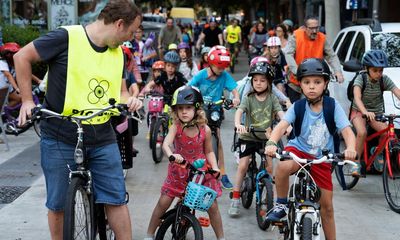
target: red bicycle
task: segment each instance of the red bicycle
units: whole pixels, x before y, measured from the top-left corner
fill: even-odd
[[[388,122],[388,127],[380,131],[374,133],[370,135],[365,139],[364,144],[363,157],[360,159],[362,167],[362,172],[369,171],[379,153],[383,150],[384,161],[383,174],[382,173],[384,191],[385,197],[391,209],[400,214],[400,141],[395,133],[394,122],[395,119],[400,118],[400,115],[384,115],[376,115],[375,120],[382,122]],[[357,183],[360,177],[353,177],[351,174],[351,167],[346,166],[335,166],[335,174],[343,189],[352,189]],[[379,142],[374,151],[370,155],[368,146],[369,142],[377,138],[381,137],[382,134],[386,134],[384,140]]]

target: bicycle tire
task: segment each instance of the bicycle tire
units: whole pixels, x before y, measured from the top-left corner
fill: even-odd
[[[83,178],[77,177],[73,177],[67,191],[67,195],[64,212],[64,216],[63,237],[64,240],[79,239],[83,239],[92,240],[94,233],[94,216],[93,195],[88,193],[86,190],[87,182]]]
[[[273,189],[272,182],[268,179],[265,177],[261,179],[261,188],[259,189],[259,193],[261,198],[256,204],[256,212],[257,222],[260,229],[264,230],[268,229],[270,225],[270,221],[267,221],[266,218],[267,214],[273,207],[274,202],[273,201]],[[262,195],[265,194],[265,197]],[[260,213],[262,212],[263,214]]]
[[[181,239],[187,239],[187,235],[191,227],[193,230],[193,238],[188,238],[195,240],[203,240],[203,232],[202,228],[200,224],[195,216],[187,212],[182,212],[181,219],[176,219],[176,213],[170,215],[163,221],[158,230],[156,236],[155,240],[172,239],[180,240]],[[175,239],[172,235],[172,230],[173,223],[177,220],[178,223],[179,221],[179,225],[176,230],[178,235]],[[172,236],[167,237],[165,236],[169,234]]]
[[[399,167],[400,161],[399,157],[400,159],[399,153],[395,153],[397,152],[391,154],[390,158],[391,166],[393,177],[390,177],[389,172],[389,170],[388,161],[385,161],[384,166],[383,175],[382,173],[384,192],[385,198],[391,209],[392,210],[397,213],[400,213],[400,192],[398,192],[398,189],[400,189],[400,165]]]
[[[162,145],[165,137],[167,134],[168,129],[167,122],[164,118],[158,118],[155,124],[153,132],[153,137],[151,151],[152,149],[152,157],[154,162],[156,163],[160,163],[162,159],[164,154],[162,149]]]
[[[96,230],[95,232],[96,236],[96,240],[116,240],[115,235],[112,229],[111,229],[105,214],[104,204],[96,204],[95,206],[96,212],[95,210],[96,221],[96,225],[95,223]]]
[[[243,181],[241,189],[241,198],[242,206],[247,209],[250,208],[251,205],[253,200],[253,194],[252,179],[248,176],[246,176]]]
[[[154,140],[153,135],[155,124],[157,120],[158,119],[154,116],[153,115],[150,119],[149,117],[149,147],[151,150],[152,146],[152,141]]]
[[[216,160],[218,164],[218,159],[219,155],[218,146],[219,139],[218,138],[217,133],[213,132],[211,137],[212,143],[212,148],[214,152],[216,159]]]
[[[336,178],[339,183],[342,187],[342,188],[345,187],[345,189],[349,190],[353,188],[358,183],[359,179],[359,177],[353,177],[351,174],[351,166],[348,164],[346,164],[341,166],[337,165],[335,168],[335,172]],[[343,171],[344,179],[345,182],[343,184],[341,177],[341,171]]]
[[[303,218],[301,223],[302,227],[301,240],[312,240],[313,238],[313,222],[311,218],[307,215],[306,214]]]

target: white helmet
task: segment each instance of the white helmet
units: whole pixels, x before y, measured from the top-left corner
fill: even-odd
[[[269,47],[276,46],[281,46],[281,42],[279,38],[275,36],[268,38],[267,42],[267,46]]]

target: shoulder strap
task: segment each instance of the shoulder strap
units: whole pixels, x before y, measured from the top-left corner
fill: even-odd
[[[301,128],[304,116],[306,105],[306,99],[304,98],[295,102],[294,107],[295,114],[296,116],[294,124],[294,130],[295,136],[299,136],[301,132]]]
[[[323,103],[323,112],[325,120],[325,122],[331,135],[335,135],[334,134],[336,131],[336,126],[334,117],[335,107],[335,101],[333,98],[326,96],[324,96]]]
[[[362,72],[361,74],[363,82],[362,91],[361,89],[361,93],[362,95],[366,87],[367,81],[367,74],[366,72]]]

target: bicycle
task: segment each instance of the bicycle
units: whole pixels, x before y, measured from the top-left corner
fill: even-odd
[[[265,142],[262,142],[259,149],[257,153],[260,155],[261,159],[259,166],[257,168],[256,153],[257,152],[253,152],[251,156],[251,161],[249,165],[240,190],[241,194],[241,198],[242,206],[247,209],[252,205],[254,192],[256,192],[256,216],[258,225],[260,229],[265,230],[270,226],[270,222],[266,220],[266,215],[273,207],[273,191],[272,178],[266,170],[266,166],[267,164],[265,154],[264,155]],[[257,135],[254,133],[266,133],[265,129],[257,129],[250,125],[249,132],[258,139]]]
[[[157,115],[157,117],[155,121],[153,130],[152,134],[150,138],[152,154],[153,161],[156,163],[160,163],[163,158],[164,154],[162,147],[164,140],[168,133],[168,128],[170,124],[170,118],[169,116],[170,112],[170,108],[168,104],[164,104],[163,112],[161,114]],[[170,100],[172,96],[166,95],[163,96],[164,102],[170,102]]]
[[[110,114],[116,114],[111,109],[117,109],[122,115],[128,115],[126,104],[116,104],[114,99],[110,99],[109,102],[110,105],[103,108],[98,111],[86,116],[65,116],[47,109],[40,107],[36,107],[33,112],[31,121],[36,121],[41,118],[43,113],[48,117],[55,117],[75,123],[77,126],[77,144],[74,153],[74,159],[77,165],[76,170],[70,170],[69,177],[69,183],[65,205],[64,216],[63,236],[65,240],[78,239],[84,239],[91,240],[95,239],[106,240],[115,239],[114,234],[108,224],[103,204],[95,204],[94,201],[92,181],[91,172],[88,168],[88,159],[85,157],[84,134],[82,123],[106,112]],[[140,119],[130,115],[130,118],[140,121]],[[127,201],[129,201],[129,195],[127,195]]]
[[[228,110],[232,108],[232,100],[222,97],[221,99],[215,102],[214,102],[210,99],[204,99],[204,103],[203,108],[206,114],[207,119],[209,123],[207,123],[211,130],[212,147],[217,160],[218,162],[219,150],[218,152],[219,143],[218,130],[220,127],[222,120],[222,114],[223,109],[221,108],[221,104],[222,105],[224,109]]]
[[[206,174],[213,174],[218,173],[211,169],[204,171],[200,170],[206,161],[200,158],[201,164],[194,163],[197,167],[185,161],[183,162],[189,170],[189,175],[187,179],[188,184],[184,193],[176,204],[174,208],[166,212],[161,218],[161,223],[157,231],[155,240],[172,239],[176,240],[185,239],[203,240],[203,233],[202,226],[209,226],[210,223],[208,218],[200,217],[202,218],[197,219],[195,214],[196,210],[203,211],[207,211],[211,206],[217,197],[217,193],[213,190],[205,186],[201,185]],[[169,161],[173,161],[175,160],[174,156],[170,156]]]
[[[372,165],[377,157],[379,152],[383,151],[384,160],[384,164],[382,177],[385,197],[391,209],[395,212],[400,213],[400,142],[395,133],[394,120],[400,118],[400,115],[391,115],[383,114],[375,116],[375,120],[382,122],[388,122],[387,128],[367,136],[364,142],[363,156],[360,160],[362,167],[362,177],[366,177],[365,172],[370,170]],[[352,189],[358,182],[360,177],[353,177],[351,174],[351,168],[339,167],[335,167],[335,173],[339,183],[345,189]],[[375,139],[380,137],[383,133],[385,135],[384,140],[379,142],[374,151],[370,154],[368,150],[369,143]]]
[[[239,43],[238,42],[236,43],[232,43],[234,44],[227,43],[227,49],[228,47],[231,54],[230,65],[229,64],[230,70],[230,72],[233,74],[235,71],[236,57],[237,59],[236,53],[236,49]]]
[[[355,165],[354,161],[344,160],[344,154],[335,154],[329,153],[329,150],[323,150],[322,153],[323,156],[319,159],[303,159],[298,157],[293,153],[282,152],[282,154],[276,153],[276,158],[281,161],[290,160],[296,161],[301,168],[295,173],[295,177],[289,191],[288,204],[288,213],[287,218],[281,222],[275,222],[271,224],[278,226],[280,234],[283,234],[284,239],[296,240],[300,239],[305,240],[319,240],[321,227],[322,226],[320,214],[320,205],[318,202],[321,196],[321,191],[310,174],[310,169],[311,165],[327,162],[338,164],[338,165],[349,164]]]
[[[147,124],[149,128],[149,136],[150,136],[149,140],[149,144],[150,150],[152,147],[152,143],[153,139],[152,138],[155,125],[157,118],[162,114],[164,106],[164,99],[163,95],[157,92],[151,92],[150,94],[150,98],[148,104],[148,111],[146,119],[147,119]]]

